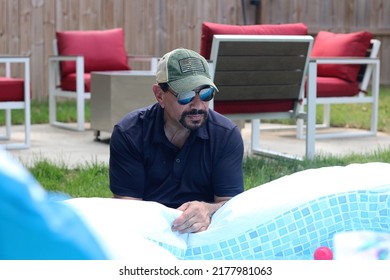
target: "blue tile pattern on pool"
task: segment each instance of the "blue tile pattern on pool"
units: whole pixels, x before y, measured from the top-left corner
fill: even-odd
[[[208,244],[198,247],[190,247],[185,250],[159,242],[160,246],[164,247],[178,258],[188,260],[235,260],[268,259],[272,260],[279,259],[313,259],[314,251],[320,246],[326,246],[333,249],[333,237],[336,232],[366,230],[390,233],[390,201],[389,194],[361,190],[329,195],[307,202],[276,217],[271,217],[267,223],[258,225],[247,230],[233,239],[223,239],[223,235],[218,244]]]

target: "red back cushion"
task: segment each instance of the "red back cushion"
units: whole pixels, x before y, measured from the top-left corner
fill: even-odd
[[[58,49],[59,55],[84,55],[85,70],[84,68],[85,73],[89,73],[93,71],[129,70],[130,70],[128,63],[124,42],[124,33],[122,28],[116,28],[118,29],[102,30],[76,31],[67,31],[57,32]],[[63,62],[61,65],[61,75],[64,77],[71,73],[74,73],[76,68],[75,62]]]
[[[217,34],[224,35],[307,35],[308,29],[306,25],[302,23],[282,24],[272,24],[264,25],[266,24],[256,25],[246,25],[242,26],[238,25],[231,25],[208,22],[202,22],[202,30],[201,41],[200,54],[206,58],[206,59],[210,59],[211,47],[212,47],[213,35]]]
[[[326,31],[320,31],[316,36],[311,54],[311,57],[365,57],[370,44],[370,40],[372,39],[372,34],[365,31],[343,34],[338,34]],[[360,65],[351,65],[329,64],[319,64],[317,67],[317,75],[323,77],[336,77],[352,82],[356,81],[360,67]]]

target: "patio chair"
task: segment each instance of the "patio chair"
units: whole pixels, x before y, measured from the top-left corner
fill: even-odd
[[[305,79],[313,40],[312,36],[278,35],[214,35],[211,53],[211,71],[214,80],[219,90],[210,106],[216,111],[234,120],[251,120],[252,126],[251,146],[252,152],[273,157],[284,157],[298,159],[303,159],[299,156],[268,150],[261,147],[260,142],[260,119],[303,119],[307,121],[308,129],[306,136],[306,148],[305,157],[314,158],[315,116],[315,101],[310,91],[308,98],[308,113],[299,112],[299,104],[303,98]],[[310,86],[313,81],[309,80]]]
[[[131,56],[126,53],[124,38],[124,31],[120,28],[106,30],[70,31],[56,32],[56,38],[53,43],[54,51],[54,55],[49,57],[49,116],[51,125],[69,129],[81,131],[85,130],[85,100],[91,99],[91,72],[96,71],[122,71],[131,70],[129,60],[146,61],[150,62],[151,68],[156,68],[157,60],[149,56]],[[61,122],[57,120],[57,98],[76,99],[77,107],[77,124]]]
[[[308,27],[303,23],[270,24],[242,25],[236,25],[224,24],[204,21],[202,24],[202,29],[200,50],[200,54],[207,59],[210,59],[210,55],[213,41],[213,36],[216,35],[308,35]]]
[[[30,87],[30,58],[21,56],[0,56],[0,64],[5,65],[5,77],[0,77],[0,110],[5,110],[5,135],[0,136],[0,145],[4,146],[7,149],[25,149],[30,147],[30,128],[31,124],[30,103],[31,94]],[[12,139],[11,136],[11,126],[12,128],[11,111],[15,109],[20,109],[24,111],[24,142],[22,143]],[[15,64],[23,65],[24,71],[19,77],[17,76],[11,75],[11,69]],[[8,142],[2,145],[2,140],[6,141]]]
[[[325,31],[320,31],[314,42],[312,53],[311,63],[315,64],[317,71],[315,87],[317,87],[312,89],[316,92],[316,104],[322,104],[324,109],[323,123],[315,126],[319,128],[330,128],[330,108],[331,104],[371,104],[371,117],[369,130],[363,131],[357,131],[349,129],[336,132],[328,132],[316,133],[316,138],[320,138],[324,139],[329,138],[370,136],[376,135],[377,131],[378,116],[380,63],[378,56],[380,45],[380,41],[376,39],[372,39],[372,35],[364,31],[346,34],[337,34]],[[297,138],[304,138],[304,126],[302,121],[297,121]],[[301,105],[302,112],[307,101],[305,98]],[[369,85],[371,85],[371,93],[369,94]]]

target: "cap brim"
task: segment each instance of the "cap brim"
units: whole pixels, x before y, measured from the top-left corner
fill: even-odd
[[[208,85],[214,87],[218,92],[218,88],[215,85],[212,80],[206,77],[201,75],[196,75],[198,76],[190,76],[177,80],[169,82],[168,83],[169,87],[172,88],[173,91],[177,93],[185,93],[193,90],[199,87],[204,85]]]

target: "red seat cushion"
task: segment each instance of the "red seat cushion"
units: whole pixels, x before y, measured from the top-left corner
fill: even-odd
[[[222,114],[233,114],[256,113],[281,112],[288,112],[294,108],[294,102],[291,100],[260,100],[262,101],[256,100],[247,100],[245,101],[214,101],[214,110]]]
[[[0,101],[23,101],[24,99],[24,80],[22,79],[12,78],[0,77]]]
[[[357,81],[353,82],[346,81],[342,79],[338,78],[330,77],[317,77],[317,97],[332,97],[349,96],[353,96],[359,93],[359,84]]]
[[[85,73],[89,73],[95,71],[131,70],[128,63],[124,40],[124,34],[123,29],[119,28],[106,30],[73,31],[56,32],[59,55],[81,55],[84,57]],[[67,83],[65,78],[70,74],[75,73],[76,69],[75,61],[61,62],[61,82]]]
[[[202,29],[200,54],[207,59],[211,58],[210,57],[211,50],[213,38],[214,34],[229,35],[307,35],[308,29],[306,25],[302,23],[280,24],[271,24],[249,25],[231,25],[208,22],[202,22]]]
[[[311,54],[311,57],[365,57],[370,44],[370,40],[372,39],[372,34],[366,31],[354,32],[356,33],[339,34],[326,31],[320,31],[316,36]],[[359,71],[361,66],[359,65],[322,64],[317,65],[317,75],[323,77],[334,77],[346,80],[354,83],[357,79]]]

